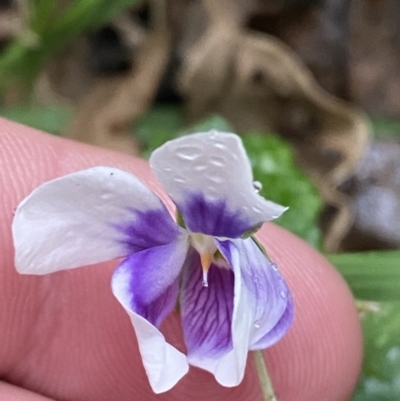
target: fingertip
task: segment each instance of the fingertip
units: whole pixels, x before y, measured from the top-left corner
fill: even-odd
[[[294,324],[286,336],[279,343],[267,350],[265,354],[280,401],[346,400],[353,390],[360,370],[362,351],[361,330],[353,299],[345,282],[321,255],[295,236],[272,224],[265,224],[258,237],[266,246],[267,251],[278,264],[293,293],[296,311]],[[8,190],[2,206],[9,228],[12,217],[12,209],[34,188],[43,182],[71,172],[98,165],[108,165],[132,172],[148,185],[165,200],[166,196],[152,175],[147,163],[132,157],[47,135],[35,130],[1,119],[2,134],[0,138],[0,179]],[[211,374],[192,368],[189,374],[171,391],[156,398],[161,400],[176,399],[200,399],[217,400],[223,398],[261,400],[258,381],[251,361],[242,384],[236,388],[228,389],[218,386]],[[4,231],[2,245],[7,265],[12,266],[12,247],[8,232]],[[133,361],[125,355],[126,344],[122,358],[130,361],[130,367],[135,365],[143,378],[144,374],[136,351]],[[179,329],[178,318],[172,318],[166,326],[171,334]],[[118,324],[118,329],[128,330],[125,336],[135,336],[128,324]],[[118,307],[111,300],[103,309],[113,311]]]
[[[8,383],[0,382],[0,400],[3,401],[52,401],[51,399],[35,393],[29,391],[19,387],[14,386]]]
[[[260,232],[259,239],[264,243],[269,254],[278,264],[293,293],[295,308],[295,318],[293,326],[281,341],[265,353],[278,392],[283,400],[321,400],[347,400],[353,392],[360,372],[362,360],[362,332],[353,297],[345,281],[323,256],[300,239],[273,224],[267,224]]]

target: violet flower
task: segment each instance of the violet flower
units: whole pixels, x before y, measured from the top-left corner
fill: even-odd
[[[237,386],[243,378],[248,351],[266,348],[277,342],[291,326],[294,308],[290,292],[276,265],[269,260],[249,234],[257,230],[264,222],[279,217],[286,209],[259,196],[253,185],[251,168],[240,139],[236,135],[211,131],[182,137],[164,144],[151,155],[150,163],[154,173],[176,205],[181,225],[176,224],[159,198],[135,177],[123,171],[109,167],[96,167],[70,174],[41,185],[18,206],[13,224],[13,233],[16,252],[16,269],[23,274],[44,274],[124,257],[112,277],[112,291],[128,313],[135,330],[143,363],[153,390],[157,393],[169,390],[187,371],[190,364],[211,372],[219,383],[225,386]],[[159,328],[164,319],[175,309],[178,301],[187,355],[167,343]]]

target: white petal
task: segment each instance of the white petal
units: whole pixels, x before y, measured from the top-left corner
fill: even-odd
[[[132,311],[130,306],[131,302],[130,296],[131,290],[129,287],[130,278],[127,272],[122,269],[116,271],[113,277],[112,284],[114,294],[124,307],[130,318],[135,330],[142,359],[151,387],[155,393],[159,393],[167,391],[173,387],[188,371],[189,366],[185,355],[166,342],[164,337],[158,329],[147,320]],[[120,277],[126,273],[128,277]]]
[[[169,242],[177,236],[179,230],[162,203],[155,194],[146,187],[135,177],[119,169],[108,167],[97,167],[70,174],[46,183],[39,187],[20,204],[16,212],[12,228],[16,255],[16,268],[20,273],[33,274],[43,274],[101,262],[124,256],[139,250]]]
[[[217,222],[219,206],[223,205],[230,215],[241,221],[240,226],[250,229],[280,216],[287,208],[266,200],[258,195],[254,187],[251,167],[242,143],[239,137],[234,134],[212,131],[205,133],[199,133],[182,137],[168,142],[153,152],[149,162],[156,176],[179,208],[188,227],[192,231],[199,231],[207,234],[230,237],[229,233],[236,234],[236,230],[231,227],[227,227],[227,234],[212,232],[204,232],[202,223],[196,220],[198,215],[193,209],[198,204],[202,204],[197,208],[203,210],[210,203],[210,213],[204,211],[205,219],[209,218]],[[215,231],[215,228],[206,228],[207,231]],[[212,221],[204,227],[212,227]],[[219,221],[217,226],[221,225]]]

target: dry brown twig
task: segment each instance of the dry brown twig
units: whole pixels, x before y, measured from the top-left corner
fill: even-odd
[[[307,69],[290,48],[279,40],[269,35],[244,30],[240,24],[241,10],[230,3],[221,8],[206,0],[202,3],[207,11],[212,7],[213,21],[189,52],[180,74],[180,87],[186,98],[188,112],[191,119],[196,120],[211,112],[217,112],[226,117],[239,132],[257,131],[264,132],[271,130],[279,133],[291,142],[296,152],[299,162],[310,175],[318,187],[325,202],[338,210],[326,230],[325,247],[327,251],[333,252],[339,249],[341,240],[350,228],[353,216],[348,197],[337,189],[354,171],[368,146],[370,128],[365,115],[353,106],[330,95],[320,88]],[[209,77],[214,77],[215,84],[206,86],[204,82],[210,82]],[[214,60],[218,60],[218,69],[214,64]],[[228,17],[232,23],[225,23]]]
[[[0,11],[0,41],[3,42],[10,40],[21,32],[23,26],[21,18],[17,10],[8,9]]]
[[[66,134],[67,137],[130,154],[137,154],[138,149],[134,140],[130,126],[132,122],[146,111],[152,102],[170,57],[172,38],[171,30],[168,23],[167,10],[167,0],[152,0],[150,3],[154,28],[146,37],[139,51],[136,66],[124,77],[100,80],[78,106],[78,111]]]

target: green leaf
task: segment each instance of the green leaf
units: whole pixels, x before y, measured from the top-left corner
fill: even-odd
[[[374,133],[375,132],[377,138],[383,139],[392,138],[400,138],[400,120],[391,118],[383,117],[370,117],[373,128]]]
[[[0,90],[4,91],[11,85],[17,83],[24,85],[26,89],[30,89],[37,75],[45,63],[79,35],[99,27],[109,21],[116,15],[137,2],[137,0],[76,0],[69,4],[60,13],[59,9],[63,6],[61,1],[40,0],[36,2],[31,2],[30,18],[29,25],[24,33],[15,39],[3,52],[0,58]]]
[[[65,129],[72,115],[72,109],[65,107],[50,106],[52,107],[34,107],[30,108],[26,107],[16,107],[0,108],[0,116],[4,117],[22,124],[50,133],[60,135]]]
[[[363,319],[364,345],[365,353],[364,358],[362,375],[352,401],[397,401],[400,397],[400,341],[399,337],[400,329],[400,303],[380,304],[380,310],[376,313],[370,313]]]
[[[260,194],[266,198],[290,208],[274,222],[304,239],[315,247],[319,248],[321,244],[321,235],[318,225],[318,217],[323,204],[318,192],[308,177],[295,164],[293,153],[289,145],[283,140],[271,134],[248,134],[243,137],[243,142],[253,166],[254,179],[263,184]]]
[[[371,300],[376,301],[389,301],[400,300],[400,251],[376,251],[374,252],[348,253],[348,254],[327,255],[327,257],[336,268],[341,272],[357,299]]]
[[[223,132],[234,132],[232,127],[227,120],[220,116],[215,114],[213,114],[195,124],[183,130],[182,134],[186,134],[198,132],[206,132],[214,129]]]
[[[55,30],[59,36],[64,35],[70,38],[78,35],[87,30],[92,30],[100,27],[113,18],[119,13],[136,3],[138,0],[115,0],[111,1],[107,0],[75,0],[62,12],[55,25]]]
[[[180,130],[183,122],[183,113],[181,108],[174,106],[159,106],[152,109],[138,120],[133,128],[136,139],[138,139],[141,145],[142,152],[141,153],[142,157],[147,158],[150,156],[151,152],[167,141],[179,135]]]

